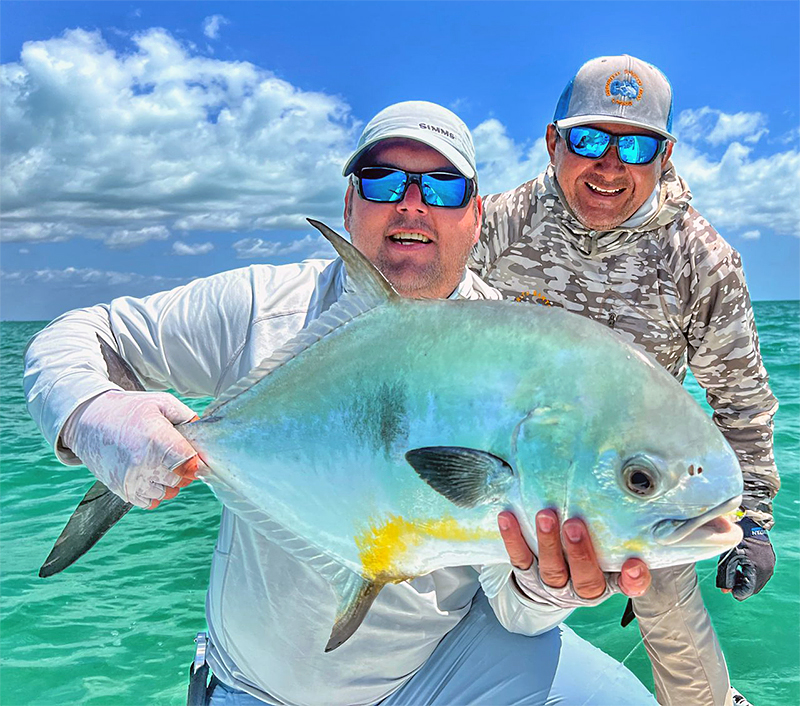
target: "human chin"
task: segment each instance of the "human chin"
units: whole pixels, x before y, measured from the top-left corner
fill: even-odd
[[[424,265],[408,262],[399,263],[395,261],[391,262],[383,262],[380,269],[398,293],[405,297],[420,298],[433,298],[443,296],[440,290],[445,289],[443,272],[438,262],[430,262]]]
[[[629,192],[610,197],[599,196],[589,191],[589,187],[581,183],[574,199],[573,209],[576,215],[583,225],[593,230],[609,230],[617,227],[631,216],[635,210],[633,206],[634,194]]]

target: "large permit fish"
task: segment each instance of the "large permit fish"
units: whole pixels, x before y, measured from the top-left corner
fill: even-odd
[[[495,521],[500,510],[513,510],[532,549],[537,550],[533,517],[541,508],[555,508],[562,520],[579,516],[588,523],[601,565],[605,571],[618,571],[627,557],[640,556],[653,568],[689,563],[718,554],[740,542],[742,532],[725,517],[741,503],[742,477],[736,456],[706,414],[667,372],[601,325],[560,309],[499,301],[412,300],[400,297],[382,276],[353,246],[322,224],[312,221],[343,257],[353,290],[209,407],[199,420],[178,427],[210,468],[202,478],[226,507],[325,576],[339,598],[339,610],[326,651],[337,648],[355,631],[382,587],[445,567],[471,565],[495,567],[498,575],[508,577],[508,558]],[[63,569],[91,546],[130,507],[97,483],[80,505],[42,569],[46,576]],[[135,377],[108,346],[105,352],[112,378]]]

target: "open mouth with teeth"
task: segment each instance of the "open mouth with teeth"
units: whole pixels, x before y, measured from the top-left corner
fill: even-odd
[[[422,244],[427,244],[432,242],[428,237],[420,233],[412,232],[393,233],[389,238],[392,242],[405,246],[408,246]]]
[[[605,189],[597,186],[587,181],[585,183],[589,190],[596,194],[606,197],[611,197],[616,196],[622,193],[626,190],[624,187],[615,189]]]

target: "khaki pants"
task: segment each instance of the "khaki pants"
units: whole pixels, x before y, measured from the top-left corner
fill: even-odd
[[[633,608],[652,664],[657,700],[663,706],[732,706],[730,683],[726,664],[717,638],[702,599],[694,564],[686,566],[652,570],[652,586],[645,595],[633,600]]]

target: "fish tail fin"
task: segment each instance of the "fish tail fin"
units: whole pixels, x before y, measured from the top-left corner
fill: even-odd
[[[39,576],[45,578],[58,573],[67,568],[96,544],[103,535],[134,506],[112,492],[102,482],[97,481],[88,491],[69,519],[39,571]]]
[[[103,535],[134,506],[112,492],[102,482],[97,481],[91,487],[74,511],[55,543],[50,553],[39,571],[39,576],[43,578],[56,574],[68,567],[92,548]],[[107,368],[110,380],[126,391],[145,391],[144,387],[128,364],[113,347],[97,335],[97,339]]]

